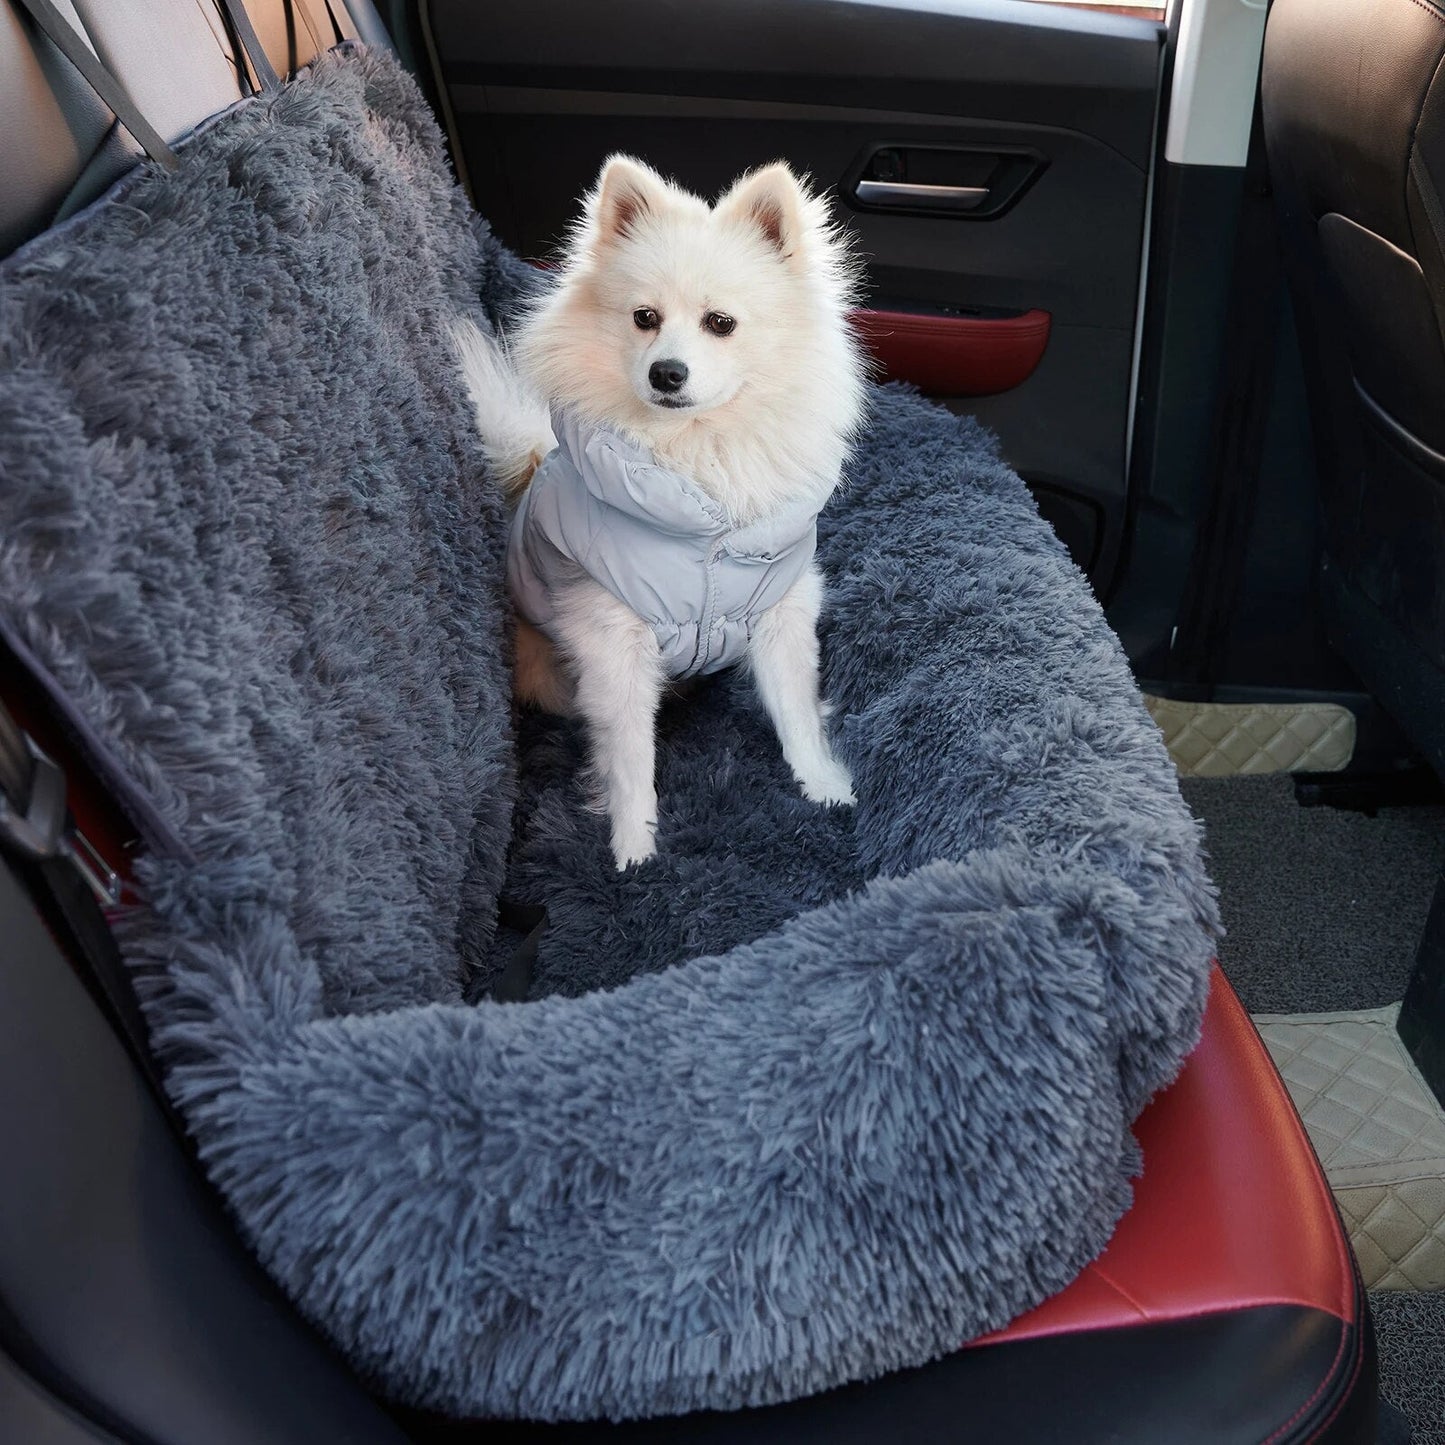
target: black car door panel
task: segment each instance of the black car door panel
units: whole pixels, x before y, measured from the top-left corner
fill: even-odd
[[[474,0],[431,0],[428,19],[466,170],[479,209],[522,254],[542,258],[557,246],[603,159],[614,151],[632,152],[701,194],[715,194],[746,168],[781,156],[834,194],[868,264],[869,299],[888,311],[977,320],[1047,313],[1047,347],[1025,381],[999,393],[980,380],[977,354],[965,368],[974,394],[944,399],[998,429],[1008,458],[1028,480],[1079,561],[1102,583],[1117,558],[1124,520],[1126,455],[1148,177],[1153,151],[1163,30],[1152,21],[1007,0],[922,0],[916,4],[821,0],[616,0],[604,5],[565,0],[502,7]],[[938,205],[940,188],[956,189],[963,204]],[[924,189],[889,195],[887,183]]]

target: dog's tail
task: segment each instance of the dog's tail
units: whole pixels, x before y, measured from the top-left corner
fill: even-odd
[[[499,480],[509,498],[524,491],[537,467],[556,444],[545,403],[523,383],[500,340],[487,336],[470,318],[458,317],[451,325],[451,338],[461,365],[476,419],[484,453],[494,476]]]

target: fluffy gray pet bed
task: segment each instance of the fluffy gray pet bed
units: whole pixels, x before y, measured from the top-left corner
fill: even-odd
[[[505,523],[480,462],[443,323],[457,307],[506,308],[525,272],[467,215],[418,92],[392,62],[357,51],[334,54],[274,97],[244,102],[187,143],[178,175],[143,172],[108,201],[12,258],[0,279],[0,609],[6,637],[39,668],[146,830],[145,907],[122,926],[171,1088],[213,1177],[266,1267],[377,1388],[413,1404],[469,1415],[623,1416],[774,1401],[938,1356],[1057,1291],[1103,1246],[1130,1197],[1131,1121],[1196,1039],[1216,918],[1195,829],[1117,645],[1088,589],[983,431],[899,390],[881,390],[846,493],[825,518],[826,682],[860,799],[856,811],[820,811],[798,797],[743,681],[721,677],[662,720],[660,859],[621,878],[611,870],[602,821],[584,810],[575,730],[533,718],[511,733],[500,559]],[[477,1004],[507,949],[493,922],[505,886],[552,911],[532,1001]]]

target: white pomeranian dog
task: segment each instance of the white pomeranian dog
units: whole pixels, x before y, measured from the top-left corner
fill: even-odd
[[[577,224],[557,280],[524,316],[506,351],[467,321],[454,332],[487,458],[515,501],[507,570],[519,617],[515,687],[521,701],[584,719],[619,870],[656,852],[655,716],[667,683],[741,663],[748,665],[803,795],[821,804],[852,804],[852,778],[830,745],[820,687],[817,630],[824,584],[814,557],[817,515],[834,491],[862,414],[865,365],[848,319],[856,275],[845,236],[784,163],[747,173],[711,206],[634,159],[618,155],[607,162]]]

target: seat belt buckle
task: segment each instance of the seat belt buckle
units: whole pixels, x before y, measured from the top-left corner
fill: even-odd
[[[103,910],[108,912],[122,907],[128,892],[134,895],[135,888],[108,864],[95,846],[72,821],[63,836],[61,845],[63,854],[91,890]]]
[[[76,870],[104,909],[121,907],[129,885],[105,860],[99,851],[75,824],[68,811],[66,782],[62,769],[38,747],[28,733],[20,733],[31,763],[28,797],[21,799],[12,798],[6,789],[0,789],[0,844],[36,862],[62,858]]]

